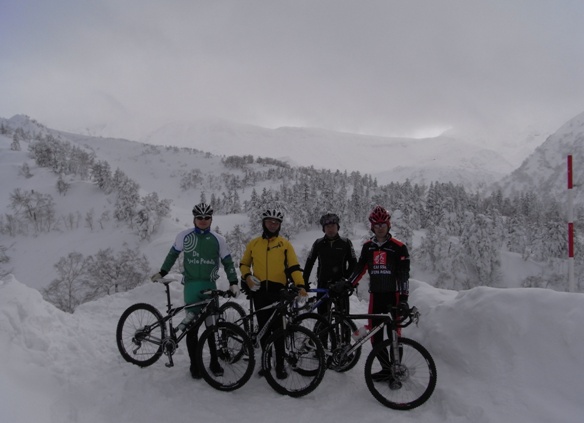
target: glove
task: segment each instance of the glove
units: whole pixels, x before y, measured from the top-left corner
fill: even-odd
[[[160,272],[159,272],[155,274],[150,278],[152,282],[157,282],[164,277],[163,276]]]
[[[334,283],[333,283],[330,289],[337,294],[347,294],[350,292],[352,293],[353,288],[350,282],[345,279],[342,279],[338,281]]]
[[[260,289],[261,282],[258,278],[252,275],[250,275],[246,280],[246,282],[250,280],[252,281],[252,286],[249,286],[249,282],[248,285],[249,289],[254,292],[255,292]]]
[[[407,301],[408,297],[407,295],[403,295],[400,299],[398,307],[398,311],[401,316],[405,317],[409,315],[410,309],[409,305]]]
[[[229,289],[235,299],[236,298],[238,297],[240,293],[240,289],[238,285],[237,284],[233,284],[231,285],[230,285]]]

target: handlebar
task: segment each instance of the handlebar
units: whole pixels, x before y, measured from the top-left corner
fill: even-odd
[[[204,295],[208,295],[212,297],[222,297],[224,298],[235,297],[235,294],[231,291],[229,290],[225,291],[217,289],[208,289],[204,290],[201,290],[200,293]]]
[[[230,290],[225,291],[217,289],[207,289],[199,291],[201,294],[206,295],[213,297],[217,296],[225,298],[231,297],[235,297],[235,294]],[[160,283],[166,286],[173,282],[177,282],[177,280],[173,278],[169,278],[165,277],[165,278],[160,279],[156,282]]]
[[[396,323],[399,327],[404,328],[414,323],[418,326],[419,320],[421,315],[416,306],[412,307],[407,309],[407,314],[402,311]]]

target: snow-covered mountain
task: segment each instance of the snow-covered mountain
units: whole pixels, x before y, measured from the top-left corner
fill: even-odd
[[[581,170],[584,163],[584,113],[581,113],[564,124],[533,152],[530,156],[525,159],[521,166],[503,179],[497,185],[507,194],[526,190],[540,192],[559,200],[566,199],[567,181],[567,156],[572,154],[574,169],[573,179],[574,185],[574,203],[584,204],[584,193],[581,188],[584,183],[584,175]]]
[[[472,181],[488,186],[484,181],[493,175],[493,168],[502,173],[505,166],[500,166],[497,156],[486,150],[480,155],[465,158],[456,146],[456,140],[446,136],[425,140],[389,140],[377,137],[353,138],[352,134],[340,134],[324,131],[293,128],[270,130],[249,126],[233,126],[217,121],[213,129],[199,124],[201,144],[195,146],[203,151],[174,147],[162,148],[134,141],[66,133],[50,129],[23,115],[0,120],[0,124],[22,129],[31,134],[52,134],[93,152],[98,160],[106,160],[111,166],[112,171],[119,168],[140,185],[140,195],[157,192],[161,198],[172,199],[171,215],[163,222],[159,233],[148,243],[140,243],[131,230],[111,224],[103,231],[89,231],[83,227],[83,216],[94,212],[96,216],[111,209],[114,199],[107,197],[88,181],[73,181],[70,191],[65,197],[56,191],[57,175],[45,168],[37,168],[28,156],[28,142],[23,142],[22,151],[10,151],[11,137],[0,135],[0,174],[2,182],[0,215],[13,212],[8,208],[10,194],[17,188],[51,194],[56,200],[57,218],[76,216],[78,230],[62,233],[61,237],[71,237],[65,250],[52,249],[54,233],[40,234],[35,237],[4,238],[1,244],[11,248],[11,261],[6,267],[17,270],[17,277],[36,287],[44,287],[56,276],[53,267],[57,260],[72,251],[93,255],[100,246],[117,248],[124,244],[140,248],[155,264],[161,248],[166,250],[174,232],[189,224],[188,219],[192,205],[199,200],[202,192],[206,192],[208,197],[215,189],[211,186],[202,186],[186,191],[180,188],[180,180],[188,171],[197,170],[214,178],[224,178],[224,174],[244,174],[241,169],[227,168],[218,156],[204,152],[216,147],[217,152],[230,149],[229,154],[250,154],[257,150],[262,157],[286,158],[280,153],[285,150],[288,160],[294,154],[303,165],[317,157],[325,165],[324,157],[335,158],[341,163],[359,163],[366,168],[381,157],[385,161],[390,154],[398,165],[386,176],[403,182],[407,177],[425,182],[433,181],[462,180],[467,188],[474,186]],[[561,133],[563,143],[577,146],[581,135],[581,123],[576,120],[565,125],[554,137]],[[504,186],[510,191],[517,182],[517,187],[533,187],[524,184],[544,173],[545,167],[539,167],[536,159],[533,165],[525,169],[524,181],[509,180]],[[533,263],[521,263],[506,282],[511,286],[518,286],[523,278],[538,272]],[[217,220],[223,230],[229,231],[236,225],[248,225],[246,214],[229,214]],[[319,234],[318,230],[313,233],[299,234],[295,241],[301,254]],[[549,156],[555,154],[559,175],[557,179],[564,181],[565,160],[560,151],[552,154],[555,144],[551,142]],[[20,173],[21,165],[28,162],[35,177],[27,178]],[[246,186],[239,191],[240,201],[248,200],[252,189]],[[35,256],[42,273],[35,267],[27,266],[30,254]],[[503,260],[513,263],[519,258],[504,256]],[[447,171],[453,175],[452,179],[440,179]],[[433,165],[435,155],[441,155],[441,162]],[[356,239],[367,234],[356,231]],[[256,187],[259,191],[268,185],[264,184]],[[261,165],[253,164],[254,169],[261,169]],[[479,170],[488,166],[490,170]]]
[[[415,183],[428,183],[435,180],[463,184],[472,189],[493,183],[513,170],[513,165],[497,152],[457,138],[446,136],[422,139],[381,137],[329,131],[320,129],[284,127],[275,129],[269,129],[251,125],[244,125],[217,119],[213,120],[206,119],[189,122],[175,122],[164,125],[140,140],[144,142],[157,145],[173,145],[186,146],[219,155],[248,155],[277,158],[286,161],[295,166],[312,166],[323,169],[357,171],[373,175],[381,184],[408,179]]]

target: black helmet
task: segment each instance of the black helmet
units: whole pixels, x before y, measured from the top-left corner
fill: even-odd
[[[194,206],[192,211],[194,216],[197,217],[212,217],[213,213],[213,209],[209,204],[205,203],[200,203]]]
[[[275,219],[281,222],[283,221],[284,217],[283,213],[280,211],[276,209],[267,209],[269,210],[265,210],[262,214],[262,221],[266,219]]]
[[[339,228],[339,224],[340,220],[338,215],[333,213],[328,213],[323,215],[320,219],[320,223],[324,230],[324,226],[328,225],[329,224],[336,224]]]

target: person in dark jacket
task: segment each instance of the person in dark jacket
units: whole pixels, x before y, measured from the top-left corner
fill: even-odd
[[[369,290],[370,294],[369,307],[369,312],[374,314],[391,312],[394,318],[398,318],[398,310],[408,308],[410,261],[408,250],[405,244],[392,236],[389,231],[391,226],[390,221],[390,215],[384,207],[376,206],[370,214],[369,219],[374,236],[362,246],[359,260],[349,281],[355,288],[366,271],[369,273]],[[380,331],[373,336],[372,341],[373,346],[383,341],[383,331]],[[383,377],[383,370],[377,374],[373,374],[374,379]],[[379,321],[371,320],[370,325],[376,325]],[[399,389],[399,387],[389,385],[393,389]],[[383,362],[381,367],[386,367]]]
[[[317,285],[318,288],[329,288],[330,284],[349,277],[352,273],[357,261],[352,242],[347,238],[339,236],[340,222],[338,215],[331,213],[326,213],[320,219],[320,223],[325,236],[318,238],[313,244],[305,263],[303,274],[304,280],[308,283],[314,264],[318,259],[318,265],[316,273]],[[331,304],[327,302],[318,307],[319,314],[326,314]],[[347,297],[342,299],[342,305],[345,311],[349,313],[349,299]],[[317,298],[321,298],[324,294],[318,293]]]

